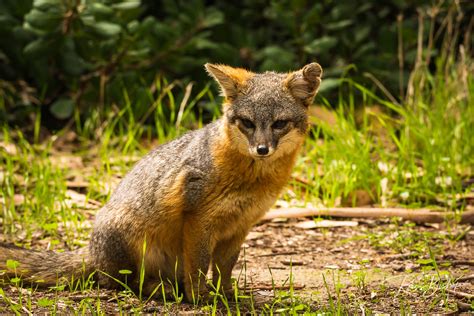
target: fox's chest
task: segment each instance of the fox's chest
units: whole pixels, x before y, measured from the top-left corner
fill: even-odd
[[[233,183],[226,181],[223,183],[216,185],[216,191],[212,194],[208,194],[205,204],[206,211],[210,214],[213,219],[214,225],[214,231],[217,239],[226,239],[230,238],[236,234],[246,234],[251,227],[257,222],[274,203],[286,181],[263,181],[253,182],[237,181]]]
[[[229,239],[236,235],[245,235],[250,229],[265,213],[274,203],[290,176],[297,152],[297,150],[273,160],[259,161],[252,160],[242,156],[234,155],[215,156],[214,163],[215,173],[209,175],[211,185],[205,195],[201,210],[208,214],[213,224],[212,229],[215,233],[216,239]]]

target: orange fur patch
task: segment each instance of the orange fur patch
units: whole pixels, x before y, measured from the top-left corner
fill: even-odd
[[[247,84],[247,81],[251,79],[255,74],[249,71],[242,68],[236,68],[224,65],[216,64],[205,64],[206,68],[208,72],[212,75],[219,84],[226,99],[224,105],[230,100],[234,98],[244,89]]]
[[[131,244],[135,254],[137,271],[139,271],[143,254],[142,249],[146,238],[145,268],[149,277],[153,277],[158,278],[160,272],[163,277],[170,277],[174,276],[176,259],[180,260],[181,254],[184,200],[184,188],[187,172],[181,172],[176,176],[171,187],[166,189],[160,202],[159,209],[160,215],[152,217],[159,222],[150,222],[142,227],[136,227],[136,231],[141,233],[136,235]]]
[[[216,181],[208,191],[205,205],[208,216],[208,222],[212,222],[212,226],[215,227],[213,235],[213,245],[222,240],[229,239],[239,235],[245,235],[248,231],[274,203],[283,187],[287,183],[302,142],[295,142],[291,151],[289,147],[279,153],[277,149],[275,158],[262,160],[254,159],[248,154],[243,154],[236,145],[234,139],[229,137],[228,126],[223,126],[222,138],[211,147],[216,175]]]
[[[235,68],[223,65],[220,65],[219,68],[222,71],[241,87],[245,86],[248,80],[252,78],[254,75],[253,73],[245,69],[241,68]]]

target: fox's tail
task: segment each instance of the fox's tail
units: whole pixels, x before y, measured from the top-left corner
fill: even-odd
[[[88,247],[83,248],[78,250],[59,253],[51,251],[42,251],[30,250],[11,245],[0,243],[0,279],[6,280],[17,277],[23,282],[31,282],[41,286],[53,286],[64,281],[78,280],[84,277],[87,278],[92,271],[89,255]]]

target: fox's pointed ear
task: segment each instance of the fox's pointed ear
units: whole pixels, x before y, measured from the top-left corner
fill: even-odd
[[[220,85],[222,94],[227,98],[233,100],[246,86],[247,81],[255,75],[251,72],[241,68],[234,68],[229,66],[206,63],[205,67],[207,71],[217,82]]]
[[[311,104],[319,88],[321,82],[322,70],[321,66],[317,63],[311,63],[306,65],[301,69],[297,71],[290,73],[285,81],[286,86],[294,97],[299,100],[307,107]]]

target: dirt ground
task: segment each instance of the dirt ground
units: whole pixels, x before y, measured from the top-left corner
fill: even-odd
[[[291,270],[295,288],[299,288],[299,293],[313,303],[315,308],[324,307],[331,299],[337,300],[354,312],[361,312],[361,307],[380,313],[398,313],[403,309],[418,313],[446,313],[457,310],[467,302],[450,295],[440,298],[439,278],[428,255],[416,251],[421,238],[432,238],[432,249],[436,248],[436,260],[442,275],[449,275],[454,279],[474,273],[474,231],[469,227],[457,227],[458,232],[462,232],[462,240],[451,242],[442,237],[444,228],[437,225],[403,227],[409,230],[401,240],[397,234],[397,226],[387,221],[358,220],[356,227],[338,227],[318,229],[306,229],[300,228],[302,220],[293,220],[281,223],[266,223],[255,228],[244,244],[248,282],[256,287],[267,283],[273,277],[275,284],[283,284],[289,277]],[[472,280],[451,285],[452,289],[463,288],[462,292],[474,294],[474,284]],[[404,243],[408,243],[405,250],[401,247]],[[391,247],[383,246],[387,240]],[[244,264],[242,256],[238,266]]]
[[[474,230],[467,226],[446,227],[442,225],[419,226],[385,220],[378,221],[366,220],[322,221],[319,226],[350,226],[314,228],[309,219],[278,219],[255,226],[242,247],[240,258],[234,270],[234,277],[238,279],[240,288],[253,293],[253,303],[257,313],[265,312],[265,307],[274,304],[285,306],[289,300],[298,300],[314,311],[319,310],[334,311],[341,306],[344,313],[365,314],[366,310],[375,313],[437,313],[449,315],[461,311],[468,311],[473,301],[452,293],[459,292],[470,295],[474,294],[473,278],[465,280],[459,278],[474,274]],[[56,297],[56,312],[70,311],[83,306],[85,298],[90,295],[95,305],[99,300],[101,310],[110,313],[133,311],[134,299],[125,297],[116,292],[103,290],[80,294],[60,291],[30,291],[8,285],[3,287],[6,297],[18,301],[20,297],[29,297],[31,309],[35,313],[51,311],[50,307],[40,307],[39,300],[46,298],[52,300]],[[196,307],[182,303],[169,306],[165,311],[178,314],[196,312]],[[151,300],[141,309],[145,312],[164,312],[163,302]],[[0,300],[0,312],[13,312],[5,300]],[[221,313],[226,313],[224,307],[220,305]],[[435,261],[430,260],[430,250]],[[210,313],[204,309],[203,314]],[[27,309],[19,310],[25,313]]]

